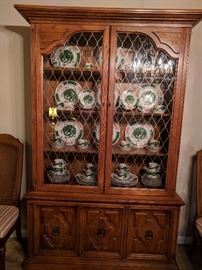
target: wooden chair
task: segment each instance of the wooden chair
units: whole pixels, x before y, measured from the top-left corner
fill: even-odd
[[[0,134],[0,269],[3,270],[5,269],[5,248],[6,242],[14,230],[16,230],[17,239],[21,240],[21,227],[19,206],[20,202],[20,195],[22,174],[23,158],[23,144],[17,139],[10,135],[6,134]]]
[[[197,168],[196,173],[196,210],[196,218],[195,222],[196,228],[197,238],[201,240],[200,241],[201,243],[202,235],[202,150],[201,150],[197,152],[196,165]]]

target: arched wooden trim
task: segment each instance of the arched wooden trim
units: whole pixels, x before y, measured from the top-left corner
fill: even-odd
[[[67,40],[68,39],[75,34],[81,32],[81,29],[77,30],[69,30],[64,33],[58,40],[55,40],[48,45],[47,47],[43,48],[41,48],[41,53],[44,54],[50,54],[54,48],[64,45],[64,44]],[[91,32],[86,30],[85,32]]]

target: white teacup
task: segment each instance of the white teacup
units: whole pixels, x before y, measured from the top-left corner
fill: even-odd
[[[150,139],[147,146],[150,151],[159,151],[161,147],[160,146],[160,141],[155,139],[151,139],[151,141]]]
[[[52,145],[53,147],[58,148],[63,148],[65,145],[64,141],[60,138],[54,138]]]
[[[160,164],[159,164],[155,162],[149,162],[147,170],[149,171],[147,172],[156,173],[160,171]]]
[[[124,150],[130,149],[130,143],[125,140],[122,140],[119,145],[120,148]]]
[[[53,175],[62,176],[67,175],[67,171],[68,172],[66,168],[53,168],[53,169],[49,171],[50,175],[55,176]]]
[[[77,144],[78,147],[83,148],[87,148],[89,146],[90,142],[89,140],[83,139],[78,139],[76,144]]]
[[[59,159],[54,159],[52,167],[54,168],[58,168],[58,169],[66,167],[67,163],[64,159],[61,159],[57,158]]]
[[[166,111],[166,107],[162,105],[160,105],[156,107],[154,111],[156,113],[165,113]]]

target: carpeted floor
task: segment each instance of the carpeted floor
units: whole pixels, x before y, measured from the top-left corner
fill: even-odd
[[[17,242],[15,238],[11,238],[7,241],[6,248],[6,270],[22,270],[22,266],[21,266],[23,262],[25,257],[23,249],[21,245]]]

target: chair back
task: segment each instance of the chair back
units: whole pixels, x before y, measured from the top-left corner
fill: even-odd
[[[23,144],[19,140],[8,134],[0,134],[0,204],[5,204],[14,205],[18,206],[20,198],[21,182],[22,173],[23,157]]]
[[[196,207],[197,212],[196,214],[197,218],[200,217],[202,217],[202,150],[201,150],[197,152],[197,156],[196,165],[197,169],[196,176],[197,181],[196,182],[196,195],[197,199],[196,201],[197,207]]]

